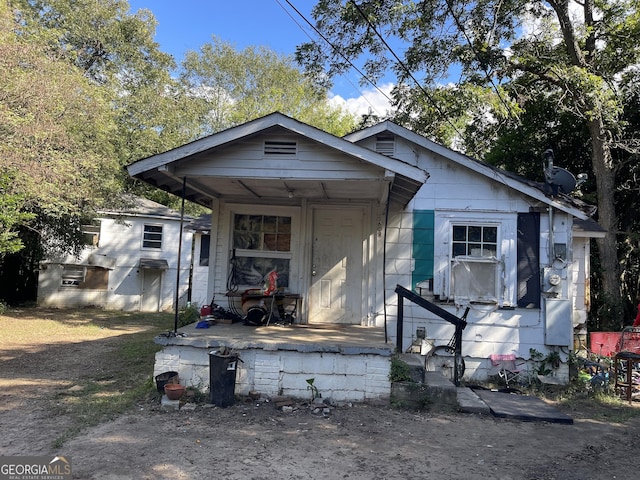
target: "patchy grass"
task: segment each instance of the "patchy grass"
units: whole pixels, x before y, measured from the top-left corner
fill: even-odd
[[[67,427],[54,442],[54,447],[58,448],[86,428],[111,419],[136,407],[142,407],[151,400],[158,400],[152,373],[155,353],[162,348],[153,342],[154,337],[165,331],[172,330],[174,317],[172,313],[137,313],[115,312],[93,309],[64,310],[36,308],[9,310],[0,316],[0,328],[3,334],[0,340],[0,358],[8,358],[20,362],[20,355],[60,356],[54,372],[38,371],[37,378],[44,381],[48,375],[67,378],[48,400],[52,415],[64,415],[68,420]]]

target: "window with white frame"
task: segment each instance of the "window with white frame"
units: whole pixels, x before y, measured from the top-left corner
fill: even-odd
[[[498,236],[498,226],[487,224],[453,224],[451,233],[452,237],[451,264],[451,293],[457,303],[468,303],[472,302],[489,303],[498,303],[500,295]]]
[[[242,286],[259,287],[263,286],[270,272],[275,271],[278,276],[277,287],[289,287],[289,281],[291,250],[291,216],[234,214],[232,218],[232,245],[234,254],[232,278],[235,285]]]
[[[143,234],[143,242],[142,244],[143,248],[160,249],[162,248],[162,239],[163,229],[162,225],[157,225],[145,224]]]
[[[77,288],[84,282],[85,278],[85,266],[69,265],[64,265],[63,268],[61,278],[61,286],[64,287]]]

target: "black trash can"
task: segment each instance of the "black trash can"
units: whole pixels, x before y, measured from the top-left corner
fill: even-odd
[[[232,406],[235,401],[234,393],[235,389],[236,375],[238,358],[237,354],[222,354],[216,351],[213,351],[209,353],[210,359],[210,403],[220,407],[225,407]]]

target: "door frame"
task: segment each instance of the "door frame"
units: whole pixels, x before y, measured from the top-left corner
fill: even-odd
[[[312,280],[311,269],[313,250],[313,227],[316,210],[326,209],[335,210],[359,210],[363,213],[362,228],[363,235],[362,256],[362,280],[361,287],[362,295],[359,325],[368,325],[369,310],[372,300],[375,295],[372,288],[373,284],[371,280],[371,268],[372,252],[374,251],[375,229],[372,225],[372,202],[354,202],[349,204],[339,203],[310,203],[305,211],[306,215],[304,236],[306,240],[303,244],[304,251],[302,256],[304,260],[300,268],[301,276],[305,279],[300,285],[304,285],[303,310],[301,318],[304,323],[309,323],[309,315],[311,310],[310,297],[310,289]]]

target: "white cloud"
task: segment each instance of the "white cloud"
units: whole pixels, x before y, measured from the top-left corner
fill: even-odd
[[[330,94],[329,103],[333,106],[341,106],[350,112],[357,115],[364,115],[371,112],[376,115],[381,116],[386,116],[388,112],[393,110],[387,97],[391,98],[391,91],[394,87],[394,83],[387,83],[378,87],[379,89],[372,88],[364,90],[360,97],[344,99],[341,95],[334,95]]]

